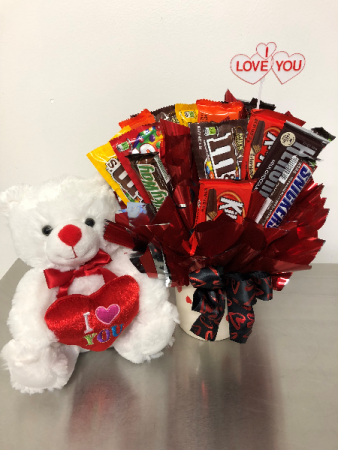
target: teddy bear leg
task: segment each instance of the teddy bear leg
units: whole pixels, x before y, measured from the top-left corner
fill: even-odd
[[[176,325],[179,321],[176,307],[169,302],[165,301],[157,306],[154,310],[141,312],[132,323],[114,343],[114,347],[120,355],[134,363],[141,363],[148,360],[162,356],[161,350],[168,345],[172,345],[174,341],[172,335]]]
[[[14,340],[10,340],[4,347],[1,353],[1,357],[3,358],[10,373],[11,383],[14,388],[24,393],[40,393],[46,389],[50,390],[62,388],[68,381],[74,369],[79,352],[78,346],[69,346],[58,343],[54,343],[47,347],[40,349],[35,349],[31,347]]]

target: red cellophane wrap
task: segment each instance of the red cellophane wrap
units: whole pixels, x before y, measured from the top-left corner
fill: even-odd
[[[194,225],[199,186],[196,168],[191,153],[189,128],[167,121],[160,121],[165,142],[165,165],[172,179],[173,196],[165,200],[155,217],[151,218],[142,213],[137,219],[129,220],[127,213],[116,214],[116,223],[109,223],[106,229],[105,238],[109,241],[134,249],[145,248],[149,242],[161,246],[170,272],[173,286],[189,285],[189,273],[208,266],[223,266],[225,272],[233,272],[246,273],[254,271],[263,271],[271,274],[274,290],[282,290],[294,271],[311,269],[310,264],[325,241],[318,238],[318,231],[324,224],[329,210],[324,208],[325,199],[320,196],[324,185],[318,185],[310,180],[298,197],[279,228],[265,228],[253,221],[265,200],[256,190],[252,194],[248,214],[241,225],[224,214],[215,220],[197,224],[194,230],[197,240],[197,247],[192,249],[189,241]],[[144,261],[149,276],[154,276],[154,271],[148,263],[145,252]]]

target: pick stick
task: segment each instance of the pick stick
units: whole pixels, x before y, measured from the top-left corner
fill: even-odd
[[[265,81],[265,77],[261,79],[259,86],[258,100],[257,103],[257,109],[259,109],[261,100],[261,96],[262,92],[263,82]]]

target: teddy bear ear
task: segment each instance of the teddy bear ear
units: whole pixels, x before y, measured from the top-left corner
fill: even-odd
[[[92,186],[100,192],[104,193],[113,192],[112,189],[104,178],[99,174],[95,174],[92,178],[89,179],[89,184],[90,182]]]
[[[12,208],[16,206],[23,198],[29,187],[28,185],[16,185],[18,186],[13,186],[9,188],[5,191],[0,194],[0,211],[7,217],[8,217]]]
[[[89,181],[98,187],[102,187],[109,186],[108,184],[102,176],[98,173],[97,173],[89,179]]]

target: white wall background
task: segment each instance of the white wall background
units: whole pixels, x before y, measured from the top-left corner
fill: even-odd
[[[252,86],[240,81],[229,69],[230,60],[237,53],[254,54],[257,43],[275,41],[279,50],[304,53],[307,63],[303,73],[283,86],[271,72],[267,77],[263,89],[263,99],[275,103],[281,112],[288,110],[307,121],[308,127],[323,126],[334,134],[338,135],[337,80],[338,65],[336,45],[338,36],[337,18],[338,4],[335,0],[282,0],[231,1],[163,0],[1,0],[1,69],[0,142],[1,148],[0,191],[19,183],[33,184],[65,173],[88,177],[96,172],[85,154],[105,142],[118,130],[118,122],[146,107],[152,109],[178,102],[193,102],[198,98],[222,99],[227,87],[238,97],[248,99],[257,95],[258,85]],[[316,181],[326,183],[325,194],[332,212],[320,235],[328,241],[315,262],[338,262],[337,233],[338,216],[336,207],[338,170],[338,139],[324,150],[322,162],[315,175]],[[1,217],[0,230],[1,244],[0,277],[16,259],[5,220]]]

